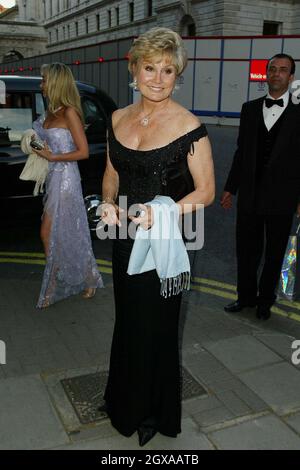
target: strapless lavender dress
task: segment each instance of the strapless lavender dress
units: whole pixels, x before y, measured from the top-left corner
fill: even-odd
[[[49,244],[49,254],[47,259],[37,308],[52,304],[69,296],[79,293],[87,288],[98,288],[104,286],[96,262],[93,252],[85,207],[82,192],[79,169],[76,161],[70,162],[49,162],[49,171],[46,181],[46,193],[44,199],[44,212],[51,218],[51,230]],[[75,147],[71,133],[68,129],[60,128],[43,129],[43,118],[34,122],[33,127],[39,138],[46,141],[54,155],[74,151]]]

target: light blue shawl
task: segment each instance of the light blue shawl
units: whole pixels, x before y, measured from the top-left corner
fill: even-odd
[[[127,272],[129,275],[138,274],[155,269],[161,281],[161,295],[166,298],[179,293],[184,289],[190,289],[190,265],[188,255],[180,232],[178,223],[179,219],[179,210],[178,206],[170,197],[164,196],[156,196],[154,199],[146,204],[152,206],[154,223],[150,230],[145,230],[140,227],[138,227],[134,244],[132,249]]]

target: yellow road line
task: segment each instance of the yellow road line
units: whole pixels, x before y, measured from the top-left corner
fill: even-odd
[[[198,286],[196,285],[192,285],[191,289],[217,296],[223,298],[234,299],[237,297],[236,296],[227,292],[221,291],[218,290],[205,287]],[[300,317],[298,314],[294,313],[291,311],[285,311],[275,306],[274,305],[271,309],[272,312],[284,317],[287,318],[300,322]]]
[[[24,260],[24,264],[29,264],[31,263],[26,263],[27,259],[30,258],[40,258],[45,259],[45,255],[43,253],[25,252],[0,252],[0,257],[4,256],[5,257],[12,257],[25,258]],[[96,259],[97,263],[105,266],[110,266],[112,265],[111,261],[104,260],[100,259]],[[11,259],[12,262],[21,263],[15,259],[11,258],[3,258],[6,259]],[[0,258],[0,259],[4,259],[2,258]]]
[[[300,318],[299,314],[295,313],[294,313],[291,311],[286,311],[282,310],[275,306],[272,306],[271,311],[289,319],[291,319],[300,322]]]
[[[291,318],[289,312],[284,311],[275,306],[272,306],[271,311],[279,315],[287,318]],[[295,316],[297,317],[297,321],[300,321],[300,320],[299,316]]]
[[[25,253],[17,252],[0,252],[0,256],[7,256],[22,257],[43,258],[46,256],[42,253],[30,252],[23,252]]]
[[[5,258],[0,258],[0,263],[13,263],[17,264],[36,265],[45,265],[45,260],[41,260],[37,259],[33,260],[29,259],[23,259]],[[112,274],[112,268],[103,266],[101,265],[98,270],[102,273]]]
[[[298,310],[300,310],[300,303],[295,301],[283,300],[278,300],[277,303],[279,303],[281,305],[294,308]]]
[[[112,274],[112,268],[101,267],[100,269],[99,267],[99,270],[101,273]]]
[[[193,283],[199,283],[200,285],[205,284],[210,286],[219,287],[222,289],[224,289],[237,292],[236,291],[236,286],[234,285],[224,283],[217,281],[212,280],[203,278],[194,277],[193,279]],[[282,299],[278,299],[276,302],[277,304],[288,307],[293,309],[300,310],[300,302],[286,300]],[[229,298],[236,298],[236,294],[235,297],[228,297],[224,296],[224,297]]]
[[[233,300],[237,297],[235,295],[228,292],[222,291],[215,289],[210,288],[202,286],[194,285],[192,283],[191,288],[192,290],[196,290],[202,292],[211,294],[220,297],[229,299]]]
[[[45,265],[45,260],[43,259],[44,260],[33,259],[35,260],[30,259],[26,259],[8,258],[0,258],[0,263],[10,263],[21,264],[40,265]]]
[[[105,265],[110,266],[112,266],[112,262],[106,260],[96,259],[97,264]]]
[[[232,300],[236,299],[236,294],[227,291],[236,291],[236,286],[231,284],[221,282],[209,279],[194,277],[192,282],[191,289],[201,292]],[[0,263],[10,263],[30,265],[45,265],[45,258],[43,253],[25,252],[0,252]],[[300,316],[291,310],[285,311],[277,307],[273,306],[272,311],[277,314],[300,322]],[[101,273],[112,274],[112,265],[111,261],[100,259],[95,260],[99,266],[99,270]],[[300,302],[292,302],[285,300],[278,300],[277,304],[293,309],[300,310]],[[215,289],[219,287],[221,289]]]
[[[236,286],[230,284],[224,283],[221,282],[208,279],[195,277],[192,277],[193,282],[195,282],[200,284],[204,284],[216,287],[218,287],[229,290],[236,291]]]

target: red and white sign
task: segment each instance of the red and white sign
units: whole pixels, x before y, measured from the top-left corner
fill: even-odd
[[[266,72],[268,60],[252,60],[250,64],[250,81],[266,81],[267,77]]]

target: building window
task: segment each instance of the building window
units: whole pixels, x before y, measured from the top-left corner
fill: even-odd
[[[196,34],[196,26],[194,20],[191,15],[184,15],[180,22],[180,25],[179,32],[181,36],[189,37],[197,35]]]
[[[117,25],[119,25],[119,7],[116,7],[115,10],[116,24]]]
[[[49,32],[49,36],[48,37],[49,43],[51,43],[51,32]]]
[[[195,23],[192,23],[188,25],[188,36],[191,36],[192,37],[196,35],[196,27]]]
[[[68,39],[70,39],[70,25],[69,23],[67,27],[68,33]]]
[[[129,3],[129,22],[133,22],[134,20],[134,3],[133,1]]]
[[[50,10],[50,19],[52,17],[53,13],[53,9],[52,0],[50,0],[49,6]]]
[[[281,33],[281,24],[282,23],[265,21],[263,25],[263,35],[277,35]]]
[[[112,11],[108,10],[108,27],[111,28],[111,27],[112,21],[111,23],[112,17],[111,12]]]
[[[150,17],[153,15],[153,4],[152,0],[147,0],[147,16]]]
[[[58,27],[56,30],[56,41],[58,41],[59,37]]]
[[[57,0],[57,11],[59,14],[60,10],[60,0]]]
[[[88,34],[88,26],[89,28],[88,22],[88,18],[86,18],[85,21],[85,33]]]
[[[79,32],[78,27],[78,22],[75,22],[75,34],[77,38]]]
[[[100,29],[100,16],[98,13],[96,16],[96,27],[99,32]]]

